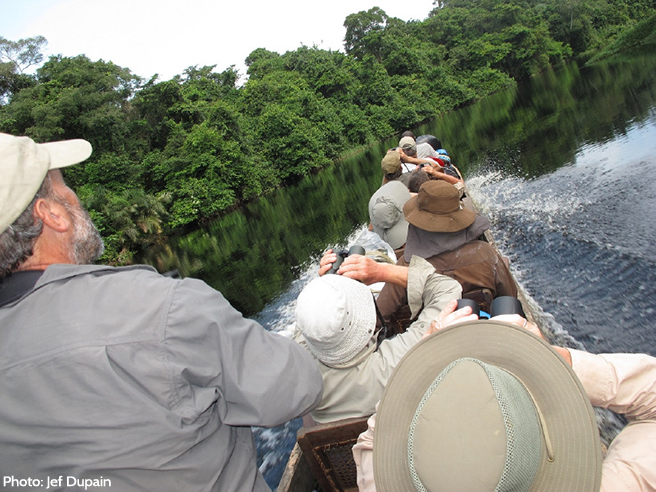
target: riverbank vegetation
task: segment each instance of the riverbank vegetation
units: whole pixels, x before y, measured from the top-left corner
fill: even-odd
[[[169,81],[146,80],[111,62],[93,61],[85,57],[50,56],[32,76],[24,72],[29,66],[42,64],[41,49],[47,41],[42,36],[14,42],[0,37],[0,131],[30,136],[39,141],[84,137],[92,143],[95,152],[85,164],[66,169],[66,178],[89,209],[107,244],[105,263],[125,264],[154,243],[164,241],[168,235],[197,226],[241,204],[325,167],[345,153],[409,128],[573,58],[588,60],[617,39],[620,46],[638,42],[645,29],[653,35],[653,18],[656,7],[653,0],[541,1],[455,0],[438,4],[423,22],[394,19],[377,7],[350,15],[345,20],[344,53],[303,46],[282,55],[260,47],[247,57],[247,81],[233,68],[191,67]]]

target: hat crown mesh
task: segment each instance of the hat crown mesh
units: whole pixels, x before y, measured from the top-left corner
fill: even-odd
[[[528,492],[539,469],[542,456],[541,428],[533,400],[523,383],[508,371],[473,358],[460,358],[448,365],[435,379],[428,388],[421,399],[410,425],[408,437],[407,457],[410,473],[415,489],[420,492],[428,492],[415,467],[413,457],[416,427],[424,407],[439,385],[460,362],[469,361],[479,365],[485,372],[496,397],[505,426],[507,447],[504,467],[494,492]]]

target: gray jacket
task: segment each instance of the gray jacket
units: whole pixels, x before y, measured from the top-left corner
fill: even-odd
[[[312,358],[290,339],[267,331],[232,308],[220,293],[198,280],[166,278],[149,267],[116,268],[96,266],[53,265],[48,267],[31,292],[0,310],[0,470],[3,476],[44,481],[62,476],[80,479],[109,479],[113,491],[238,491],[269,490],[257,469],[255,446],[250,426],[276,426],[311,410],[321,398],[322,379]]]

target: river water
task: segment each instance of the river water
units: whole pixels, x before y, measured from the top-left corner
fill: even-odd
[[[539,323],[557,342],[595,352],[644,352],[656,356],[656,152],[656,57],[649,55],[583,69],[571,64],[458,110],[414,131],[438,135],[465,176],[470,195],[492,223],[492,230],[501,252],[511,260],[511,268],[525,293],[541,314]],[[326,248],[351,244],[366,229],[368,199],[380,184],[380,160],[386,149],[397,144],[395,138],[371,147],[296,185],[257,202],[181,239],[151,262],[162,268],[178,268],[183,276],[200,277],[219,290],[245,315],[255,318],[268,329],[287,334],[293,329],[295,300],[302,288],[316,275],[319,257]],[[276,488],[300,424],[298,420],[276,429],[255,429],[259,464],[271,488]]]

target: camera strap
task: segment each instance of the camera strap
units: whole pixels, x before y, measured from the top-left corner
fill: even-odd
[[[385,321],[381,314],[377,305],[376,299],[372,291],[372,295],[374,298],[374,305],[376,312],[377,317],[381,324],[381,328],[378,332],[377,341],[377,345],[376,350],[379,347],[383,340],[387,338],[388,329]]]

